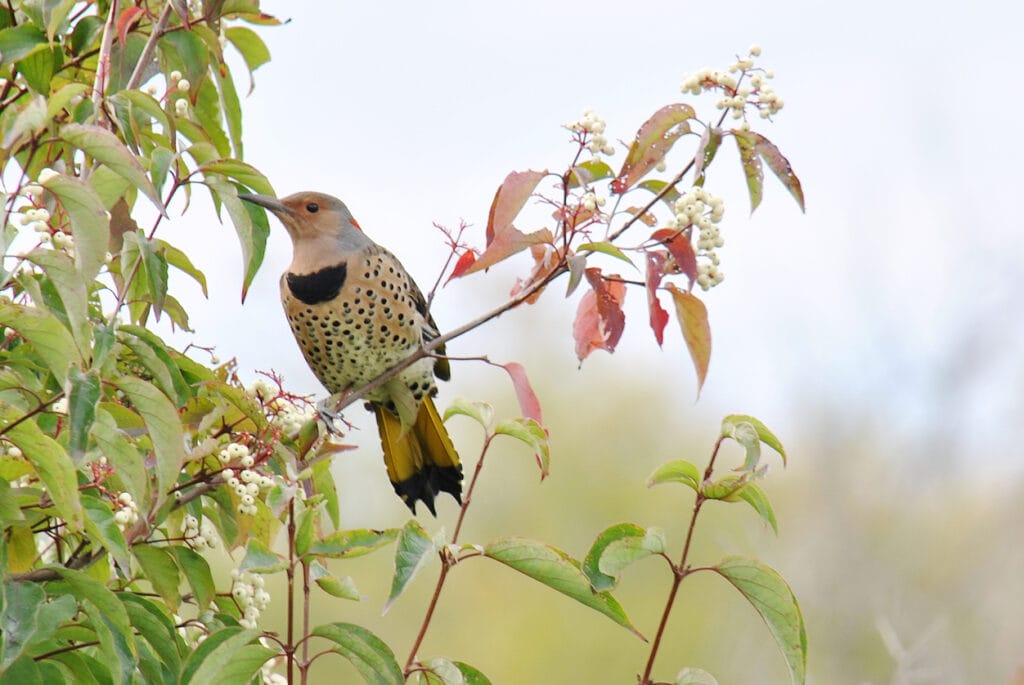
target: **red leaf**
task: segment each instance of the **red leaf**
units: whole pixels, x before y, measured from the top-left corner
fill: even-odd
[[[511,224],[518,215],[541,179],[546,175],[547,171],[510,172],[495,194],[490,210],[486,232],[487,247],[477,260],[459,275],[465,275],[488,268],[531,245],[552,242],[550,230],[544,229],[525,235]]]
[[[449,277],[445,282],[445,285],[453,279],[462,275],[476,260],[476,253],[472,250],[466,250],[458,259]]]
[[[127,34],[131,27],[144,15],[144,11],[139,7],[133,6],[125,9],[118,18],[117,25],[117,32],[119,40],[122,46],[126,44]]]
[[[698,398],[706,377],[710,359],[711,349],[711,333],[708,321],[706,308],[702,301],[690,293],[679,289],[671,284],[667,286],[673,297],[678,320],[686,343],[697,373],[698,389]]]
[[[527,376],[525,368],[516,361],[502,366],[511,377],[523,416],[534,420],[543,427],[541,407]]]
[[[689,278],[689,285],[691,289],[697,277],[697,269],[696,256],[689,238],[682,231],[673,229],[660,229],[651,234],[651,239],[659,241],[667,247],[673,258],[678,271],[683,273]]]
[[[772,171],[789,191],[805,213],[804,197],[800,181],[793,171],[789,162],[781,153],[776,146],[761,134],[750,132],[755,141],[754,148]]]
[[[652,115],[639,129],[618,175],[611,185],[613,192],[621,194],[630,188],[661,161],[679,137],[690,132],[688,121],[696,116],[692,106],[678,103],[665,106]]]
[[[668,312],[662,307],[657,296],[657,289],[664,274],[664,266],[666,259],[666,253],[659,251],[649,251],[647,255],[646,288],[648,300],[649,316],[649,322],[659,346],[663,344],[664,330],[669,318]]]
[[[595,349],[603,349],[613,352],[622,335],[625,321],[622,305],[625,295],[625,284],[619,281],[604,281],[599,268],[587,268],[585,274],[592,287],[581,299],[574,324],[574,336],[576,343],[576,353],[581,362]]]

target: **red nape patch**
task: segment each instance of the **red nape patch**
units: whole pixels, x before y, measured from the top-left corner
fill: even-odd
[[[358,230],[363,231],[363,230],[356,220],[354,218],[350,220],[352,221],[351,222]]]

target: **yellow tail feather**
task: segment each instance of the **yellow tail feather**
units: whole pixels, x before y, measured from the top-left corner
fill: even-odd
[[[435,514],[434,499],[439,492],[447,492],[461,503],[462,466],[453,444],[431,398],[426,397],[419,407],[414,424],[405,430],[399,417],[381,406],[374,405],[388,475],[396,492],[415,514],[416,500],[422,500],[431,512]]]

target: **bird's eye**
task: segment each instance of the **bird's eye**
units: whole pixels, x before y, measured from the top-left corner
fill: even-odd
[[[306,210],[310,213],[314,213],[318,212],[319,208],[318,204],[314,202],[311,202],[306,205]]]

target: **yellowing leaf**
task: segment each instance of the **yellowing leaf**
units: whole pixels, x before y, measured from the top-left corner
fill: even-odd
[[[672,285],[667,285],[668,289],[672,294],[679,323],[697,374],[698,386],[698,397],[706,377],[710,361],[711,349],[711,335],[706,308],[702,301],[689,292],[681,290]]]

